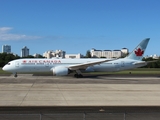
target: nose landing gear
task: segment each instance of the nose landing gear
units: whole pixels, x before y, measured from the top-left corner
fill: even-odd
[[[16,78],[18,76],[17,73],[14,73],[14,77]]]

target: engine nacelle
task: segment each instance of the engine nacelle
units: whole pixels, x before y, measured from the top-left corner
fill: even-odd
[[[65,67],[61,66],[56,66],[58,67],[55,67],[51,70],[53,70],[53,75],[60,76],[64,76],[69,74],[69,69]]]

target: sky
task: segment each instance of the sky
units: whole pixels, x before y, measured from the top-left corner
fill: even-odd
[[[146,51],[144,55],[151,55],[155,54],[160,55],[160,1],[158,0],[0,0],[0,46],[5,45],[11,45],[11,51],[16,54],[20,55],[21,49],[26,45],[30,50],[30,55],[37,53],[42,54],[46,51],[51,50],[64,50],[68,54],[76,54],[80,53],[85,55],[87,50],[91,50],[93,48],[100,50],[115,50],[124,48],[128,48],[130,52],[145,38],[151,38]]]

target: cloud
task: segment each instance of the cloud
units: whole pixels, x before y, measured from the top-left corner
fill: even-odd
[[[10,27],[0,27],[0,41],[4,41],[15,40],[28,40],[35,39],[39,39],[42,37],[38,36],[30,36],[23,34],[13,34],[8,32],[14,28]]]
[[[10,30],[14,28],[8,27],[1,27],[0,29],[0,33],[5,33]]]

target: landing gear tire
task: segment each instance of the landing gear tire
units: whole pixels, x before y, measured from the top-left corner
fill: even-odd
[[[78,77],[83,78],[83,75],[81,74],[78,75],[80,76]]]
[[[74,77],[79,78],[83,78],[83,75],[81,74],[75,74]]]
[[[14,75],[14,77],[17,77],[18,76],[16,72]]]

